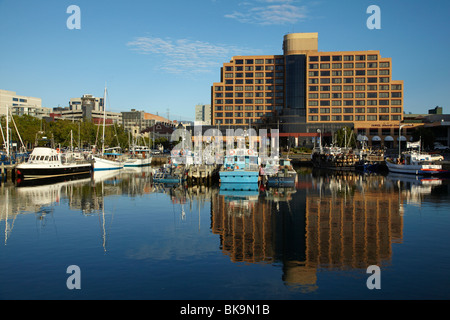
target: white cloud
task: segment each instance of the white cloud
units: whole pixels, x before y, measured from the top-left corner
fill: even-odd
[[[134,51],[141,54],[156,55],[162,57],[161,69],[171,73],[183,73],[187,72],[194,73],[200,73],[204,72],[217,71],[217,67],[221,66],[223,62],[231,59],[233,55],[237,55],[248,54],[249,49],[232,46],[211,43],[203,41],[184,39],[176,39],[152,37],[138,37],[126,44]]]
[[[260,0],[252,3],[248,2],[242,3],[243,6],[248,7],[248,9],[244,11],[236,11],[231,14],[226,14],[224,17],[234,19],[242,23],[248,23],[262,25],[278,25],[293,24],[306,18],[307,16],[307,10],[306,6],[300,6],[293,4],[295,2],[291,0]],[[266,5],[262,5],[263,2]]]

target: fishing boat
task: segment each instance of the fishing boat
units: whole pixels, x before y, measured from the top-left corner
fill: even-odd
[[[124,163],[124,167],[141,167],[150,166],[152,161],[152,157],[151,154],[150,149],[144,146],[134,146],[131,155]]]
[[[219,173],[221,183],[251,183],[258,184],[259,180],[259,171],[260,163],[258,155],[253,150],[249,149],[244,149],[241,148],[237,149],[231,149],[228,153],[224,158],[224,163]]]
[[[311,155],[311,162],[315,168],[336,170],[343,171],[354,171],[356,167],[357,162],[359,161],[359,157],[354,153],[352,149],[336,147],[332,146],[333,147],[322,147],[314,149]]]
[[[394,158],[386,158],[386,164],[389,171],[395,173],[409,174],[420,175],[440,175],[448,173],[448,171],[443,169],[441,164],[433,160],[430,154],[413,151],[405,152],[400,155],[400,157]]]
[[[152,175],[152,179],[154,183],[164,183],[168,184],[175,183],[183,183],[186,179],[185,170],[184,166],[175,165],[171,164],[166,164],[161,167],[153,170]]]
[[[93,168],[92,162],[85,160],[79,160],[68,157],[57,149],[46,147],[36,147],[33,150],[27,162],[17,165],[17,183],[30,182],[30,181],[43,180],[52,181],[52,179],[64,180],[68,180],[75,177],[90,175]]]
[[[386,158],[386,162],[389,172],[405,174],[410,174],[432,176],[440,175],[448,173],[448,171],[444,170],[440,161],[436,161],[436,156],[421,151],[421,140],[416,142],[408,142],[407,145],[408,151],[402,153],[399,145],[399,152],[397,158]]]
[[[291,163],[291,159],[287,158],[278,159],[275,172],[267,174],[267,187],[290,187],[295,186],[296,181],[297,177],[297,173],[294,169]]]

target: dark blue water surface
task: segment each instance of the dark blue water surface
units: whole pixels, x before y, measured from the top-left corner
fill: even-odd
[[[152,183],[147,169],[97,175],[89,179],[49,185],[17,188],[3,184],[0,188],[0,299],[80,299],[223,300],[370,299],[450,299],[450,202],[448,181],[421,179],[413,177],[325,173],[298,167],[299,176],[296,188],[259,190],[255,192],[226,191],[216,187],[201,187],[157,186]],[[369,290],[367,268],[372,265],[380,266],[380,289]],[[67,267],[78,265],[80,289],[69,290]]]

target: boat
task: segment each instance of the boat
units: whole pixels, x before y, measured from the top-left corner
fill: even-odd
[[[297,173],[294,169],[291,163],[291,159],[287,158],[282,158],[278,159],[279,158],[267,160],[265,167],[261,167],[261,175],[266,177],[268,187],[294,187],[297,179]]]
[[[107,90],[105,85],[103,104],[104,103],[103,127],[102,140],[102,147],[101,154],[97,155],[93,152],[94,167],[94,171],[114,170],[118,170],[123,169],[124,165],[123,156],[120,152],[120,147],[106,149],[104,144],[105,140],[106,115],[106,92]]]
[[[229,150],[227,155],[225,155],[224,159],[224,163],[219,172],[220,180],[221,183],[249,183],[258,184],[259,180],[259,171],[260,163],[258,155],[254,151],[250,149],[245,149],[239,148]]]
[[[175,183],[183,183],[186,179],[185,170],[184,166],[178,166],[171,164],[166,164],[161,167],[153,170],[152,175],[152,179],[154,183],[164,183],[168,184]]]
[[[16,180],[18,184],[40,180],[40,181],[45,180],[50,183],[53,180],[68,180],[77,177],[90,175],[93,169],[92,162],[85,160],[79,160],[68,157],[57,149],[46,147],[35,147],[26,163],[19,164],[16,168],[17,178]]]
[[[440,175],[448,173],[448,171],[443,169],[441,164],[433,160],[432,156],[430,154],[412,151],[402,153],[400,157],[394,158],[386,158],[386,164],[389,171],[395,173],[409,174],[422,175]]]
[[[124,167],[139,167],[150,166],[152,161],[152,157],[151,154],[150,149],[144,146],[134,146],[133,149],[131,156],[124,162]]]
[[[315,168],[336,170],[343,171],[355,171],[357,162],[360,160],[357,154],[354,153],[352,149],[332,146],[330,147],[322,147],[314,149],[311,155],[311,162]]]
[[[448,171],[443,169],[441,162],[433,155],[421,151],[421,140],[416,142],[408,142],[407,147],[409,150],[402,153],[399,145],[399,152],[397,158],[386,158],[385,161],[389,172],[405,174],[412,174],[424,176],[433,176],[446,174]]]

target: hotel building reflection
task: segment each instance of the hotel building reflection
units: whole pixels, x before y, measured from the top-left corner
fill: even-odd
[[[236,202],[236,200],[217,193],[212,195],[212,232],[220,235],[221,249],[234,262],[265,263],[282,263],[283,279],[288,286],[299,286],[303,290],[316,290],[317,269],[342,270],[359,268],[365,269],[370,265],[381,265],[389,264],[392,258],[392,244],[402,242],[403,221],[400,208],[402,202],[401,195],[380,176],[362,178],[357,176],[350,175],[342,177],[321,177],[313,180],[313,188],[299,189],[283,201],[276,201],[270,194],[260,195],[257,200]]]

